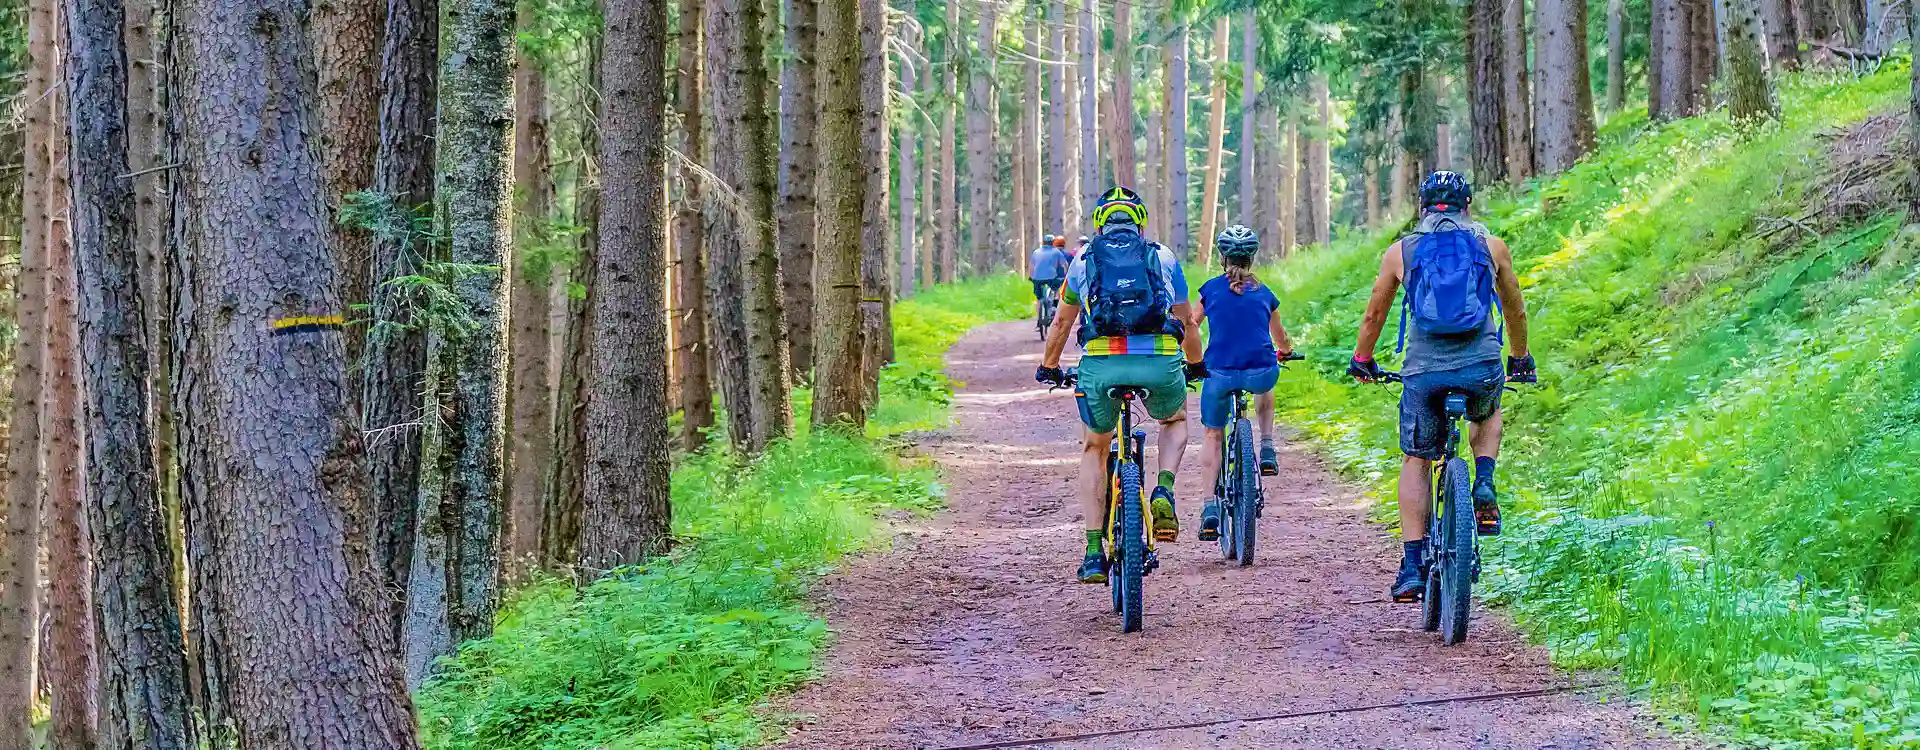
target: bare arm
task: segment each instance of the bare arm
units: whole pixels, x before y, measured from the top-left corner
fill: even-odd
[[[1284,359],[1293,354],[1294,350],[1293,344],[1281,321],[1279,314],[1276,310],[1270,317],[1269,326],[1272,339],[1275,344],[1277,354],[1280,359]]]
[[[1171,305],[1169,311],[1177,320],[1186,321],[1187,329],[1181,340],[1181,347],[1188,363],[1195,363],[1203,361],[1203,348],[1199,331],[1199,315],[1188,302]]]
[[[1528,321],[1517,275],[1514,270],[1509,248],[1500,238],[1488,237],[1488,243],[1496,268],[1495,288],[1500,300],[1502,313],[1506,324],[1506,333],[1512,355],[1516,357],[1529,356],[1528,335]]]
[[[1049,328],[1042,359],[1042,367],[1057,368],[1071,331],[1081,312],[1081,306],[1064,302],[1060,306],[1053,322]]]
[[[1376,279],[1359,332],[1354,358],[1363,361],[1371,361],[1402,279],[1402,256],[1400,243],[1396,242],[1387,249],[1382,259],[1379,273]]]

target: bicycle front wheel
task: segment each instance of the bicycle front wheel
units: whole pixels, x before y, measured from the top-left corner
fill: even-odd
[[[1146,550],[1143,527],[1145,518],[1142,500],[1142,481],[1140,465],[1126,462],[1120,469],[1121,498],[1119,520],[1115,545],[1119,552],[1115,566],[1117,575],[1109,574],[1118,581],[1119,608],[1123,624],[1123,632],[1137,632],[1142,628],[1143,614],[1143,595],[1142,588]]]
[[[1231,499],[1233,516],[1234,556],[1242,567],[1253,565],[1256,543],[1256,519],[1260,490],[1257,464],[1253,447],[1251,426],[1248,420],[1240,419],[1235,423],[1234,460],[1237,485]]]
[[[1442,507],[1435,511],[1443,514],[1440,518],[1441,547],[1439,579],[1441,584],[1440,629],[1444,643],[1451,645],[1467,640],[1471,601],[1471,591],[1477,532],[1471,506],[1468,468],[1464,459],[1456,457],[1447,461],[1443,471]]]

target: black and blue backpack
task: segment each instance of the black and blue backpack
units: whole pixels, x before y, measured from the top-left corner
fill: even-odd
[[[1402,240],[1405,288],[1400,329],[1399,349],[1404,350],[1409,321],[1426,334],[1443,337],[1463,337],[1477,335],[1498,308],[1498,299],[1494,289],[1495,269],[1489,247],[1479,232],[1456,223],[1449,223],[1441,231],[1410,235]]]
[[[1183,327],[1169,312],[1172,302],[1168,294],[1168,269],[1162,267],[1157,247],[1133,228],[1113,228],[1095,237],[1087,248],[1086,323],[1079,331],[1082,344],[1100,337],[1161,334],[1183,335]]]

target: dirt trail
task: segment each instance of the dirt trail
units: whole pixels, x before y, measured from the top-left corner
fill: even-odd
[[[891,551],[855,561],[821,587],[821,602],[837,634],[823,677],[778,708],[805,717],[783,749],[925,748],[1568,684],[1571,679],[1497,617],[1480,616],[1468,644],[1442,648],[1435,634],[1418,631],[1416,606],[1388,604],[1383,594],[1399,550],[1393,537],[1365,521],[1361,497],[1300,448],[1285,448],[1280,476],[1268,479],[1259,561],[1249,570],[1221,564],[1216,544],[1195,542],[1201,481],[1193,467],[1198,445],[1197,397],[1188,399],[1194,439],[1178,488],[1184,527],[1181,543],[1161,547],[1162,569],[1147,578],[1145,631],[1122,636],[1105,588],[1071,581],[1084,541],[1070,495],[1079,425],[1068,393],[1049,394],[1031,381],[1038,348],[1030,322],[977,328],[949,353],[949,372],[961,383],[955,428],[921,445],[945,470],[950,510],[899,528]],[[1045,745],[1049,748],[1654,748],[1681,745],[1659,737],[1629,703],[1597,693],[1561,694],[1506,701],[1394,709]]]

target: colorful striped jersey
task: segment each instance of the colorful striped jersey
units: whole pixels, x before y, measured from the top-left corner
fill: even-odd
[[[1169,334],[1142,334],[1138,335],[1100,337],[1087,342],[1083,349],[1083,356],[1099,356],[1133,354],[1176,355],[1181,353],[1179,339]],[[1172,304],[1180,304],[1189,302],[1189,291],[1179,259],[1170,249],[1158,243],[1152,243],[1156,249],[1163,268],[1167,270],[1167,290]],[[1061,300],[1068,305],[1081,306],[1088,281],[1087,260],[1091,254],[1083,252],[1076,257],[1069,268]],[[1083,307],[1081,313],[1081,325],[1088,325],[1090,312]]]

